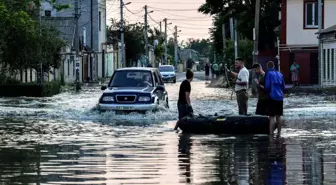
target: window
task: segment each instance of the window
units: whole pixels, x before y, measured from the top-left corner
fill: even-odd
[[[75,74],[75,64],[74,59],[75,57],[74,56],[70,56],[70,61],[73,65],[73,77]]]
[[[67,64],[68,68],[68,76],[70,76],[70,59],[67,59],[67,62],[68,66]]]
[[[304,3],[304,27],[307,28],[318,28],[318,5],[317,1],[308,1]]]
[[[328,82],[330,79],[330,49],[328,49],[327,52],[327,58],[326,69],[326,73],[328,74],[326,74]]]
[[[160,72],[174,72],[175,71],[173,66],[160,66],[159,69]]]
[[[115,72],[109,85],[111,87],[153,87],[153,79],[150,71],[128,71],[124,70],[126,71],[117,71]]]
[[[322,62],[321,66],[323,70],[322,69],[323,75],[323,80],[327,79],[326,78],[326,66],[325,68],[326,64],[325,66],[326,60],[326,49],[323,49],[323,51],[322,56],[323,54],[322,58]]]
[[[158,74],[160,73],[154,72],[155,78],[157,81],[157,85],[163,85],[163,83],[160,75]]]
[[[101,31],[101,12],[99,10],[99,31]]]
[[[45,16],[47,17],[51,17],[51,11],[49,10],[45,10]]]
[[[335,52],[334,54],[335,50],[336,49],[332,49],[331,52],[331,80],[335,80],[335,71],[336,73],[335,68]]]

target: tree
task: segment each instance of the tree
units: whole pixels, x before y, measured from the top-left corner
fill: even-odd
[[[44,25],[40,25],[40,23],[34,19],[34,9],[28,9],[30,3],[41,3],[38,0],[34,1],[30,0],[20,1],[0,0],[0,26],[4,29],[0,37],[0,57],[1,75],[9,78],[21,71],[29,68],[36,69],[36,71],[40,72],[40,66],[43,65],[43,72],[49,72],[50,67],[58,67],[58,63],[60,59],[60,54],[61,48],[65,46],[65,42],[59,37],[59,32],[54,28]],[[63,7],[68,7],[64,5]]]
[[[138,59],[139,59],[140,55],[144,53],[144,45],[143,41],[144,35],[144,24],[139,22],[137,23],[129,23],[125,20],[124,29],[124,36],[125,46],[126,62],[126,66],[128,66],[132,64],[127,61],[134,61]],[[116,19],[112,19],[111,22],[111,26],[109,26],[108,31],[109,37],[116,38],[120,39],[120,22],[115,20]]]
[[[237,28],[239,33],[241,37],[249,40],[253,40],[254,17],[255,13],[255,1],[247,0],[234,0],[236,1],[228,0],[207,0],[201,7],[200,5],[199,12],[206,14],[215,15],[214,26],[211,30],[211,35],[216,47],[216,51],[220,53],[222,45],[222,23],[226,24],[227,29],[228,28],[229,18],[233,17],[237,18],[238,22]],[[274,31],[275,28],[280,25],[279,16],[280,6],[281,0],[262,0],[261,3],[259,33],[263,37],[259,37],[259,50],[267,49],[271,49],[275,47],[276,35]],[[231,34],[227,34],[228,37]]]

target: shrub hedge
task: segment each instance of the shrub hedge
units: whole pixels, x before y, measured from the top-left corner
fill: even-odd
[[[21,96],[34,97],[43,97],[52,96],[61,92],[61,81],[52,81],[50,82],[44,82],[43,84],[31,83],[16,83],[0,84],[0,96],[5,97],[17,97]]]

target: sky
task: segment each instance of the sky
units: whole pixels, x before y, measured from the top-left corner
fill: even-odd
[[[167,30],[168,37],[173,37],[174,26],[177,26],[178,30],[182,30],[178,34],[178,40],[180,44],[182,41],[186,42],[188,38],[192,38],[196,39],[200,38],[209,38],[209,28],[211,28],[212,20],[210,16],[199,13],[197,10],[206,0],[187,0],[183,1],[179,0],[124,0],[124,5],[130,2],[124,9],[124,17],[127,21],[132,23],[139,22],[144,22],[144,6],[147,5],[148,7],[148,12],[154,11],[148,14],[148,23],[152,29],[154,27],[160,29],[159,22],[162,21],[162,31],[164,31],[164,24],[163,19],[166,18],[168,19],[167,24],[169,24]],[[120,0],[107,0],[107,21],[109,26],[110,19],[113,18],[120,20]]]

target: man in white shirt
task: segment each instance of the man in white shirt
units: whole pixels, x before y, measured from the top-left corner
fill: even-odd
[[[248,103],[248,92],[247,92],[249,81],[249,72],[245,66],[244,67],[244,62],[243,58],[237,58],[235,62],[235,65],[236,69],[240,72],[236,73],[231,71],[228,71],[235,77],[236,77],[235,87],[236,97],[238,105],[239,113],[241,115],[247,115]]]

